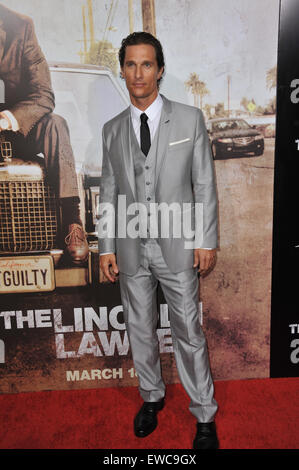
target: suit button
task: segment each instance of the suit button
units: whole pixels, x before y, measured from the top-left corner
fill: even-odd
[[[149,183],[147,180],[146,185],[150,185],[150,181]]]
[[[146,199],[149,201],[152,199],[149,197]]]
[[[145,166],[145,169],[149,169],[149,166]]]

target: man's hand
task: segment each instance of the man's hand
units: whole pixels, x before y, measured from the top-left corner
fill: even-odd
[[[194,249],[194,263],[193,267],[197,267],[199,265],[198,273],[202,274],[206,274],[210,268],[214,265],[216,258],[216,249],[209,250],[200,248],[201,249]]]
[[[100,255],[100,267],[103,273],[109,281],[113,282],[114,283],[116,281],[119,271],[118,267],[116,263],[116,258],[115,254],[108,254],[104,255]],[[111,265],[111,270],[110,268]]]
[[[5,113],[0,112],[0,132],[4,130],[10,130],[12,126],[11,127],[11,122],[7,116],[6,117]]]

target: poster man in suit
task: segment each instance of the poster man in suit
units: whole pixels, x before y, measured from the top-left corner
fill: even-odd
[[[198,421],[193,448],[219,448],[214,418],[217,410],[205,338],[199,322],[198,307],[198,268],[202,274],[211,267],[215,259],[217,240],[217,205],[212,158],[202,112],[194,107],[170,101],[159,93],[159,84],[164,71],[164,58],[160,42],[149,33],[141,32],[132,34],[123,40],[119,53],[120,66],[131,100],[131,106],[104,125],[103,132],[103,162],[100,189],[100,208],[105,226],[110,223],[118,228],[123,224],[124,211],[128,216],[128,226],[133,223],[131,208],[137,203],[139,208],[145,207],[145,217],[139,217],[139,236],[122,236],[104,230],[99,236],[100,265],[106,277],[113,283],[119,277],[124,316],[135,368],[139,379],[139,389],[144,402],[134,420],[135,435],[142,438],[148,435],[157,427],[157,414],[164,406],[165,387],[161,374],[158,342],[156,332],[158,318],[156,300],[156,288],[159,281],[168,305],[175,358],[180,379],[191,400],[189,409]],[[169,205],[175,203],[191,212],[191,219],[195,225],[194,238],[191,250],[185,235],[175,236],[176,227],[175,216],[169,218],[169,236],[164,236],[161,232],[164,220],[153,214],[154,203]],[[126,209],[119,211],[120,197],[125,198]],[[202,217],[196,215],[196,203],[203,208]],[[152,230],[155,221],[158,232]]]
[[[5,95],[4,103],[0,103],[0,132],[5,134],[5,139],[12,143],[13,156],[29,159],[40,153],[44,154],[45,166],[49,183],[54,187],[62,208],[62,219],[66,244],[65,250],[75,264],[79,264],[87,259],[88,247],[79,212],[79,199],[74,157],[71,145],[67,123],[62,117],[52,113],[55,106],[55,100],[51,85],[50,73],[47,63],[38,43],[34,30],[34,26],[31,19],[0,5],[0,79],[4,85]]]

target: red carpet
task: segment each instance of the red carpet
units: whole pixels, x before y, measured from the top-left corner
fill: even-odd
[[[159,426],[151,435],[143,439],[136,438],[133,433],[132,421],[142,402],[137,389],[132,388],[102,389],[25,393],[0,396],[0,449],[191,449],[195,430],[195,419],[188,410],[189,399],[180,385],[167,385],[166,407],[158,414]],[[299,433],[298,429],[299,407],[298,399],[299,377],[288,379],[264,379],[233,381],[219,381],[215,382],[216,396],[219,406],[216,420],[221,449],[299,449]]]

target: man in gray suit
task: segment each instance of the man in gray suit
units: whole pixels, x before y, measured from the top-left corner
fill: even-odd
[[[13,156],[25,160],[29,160],[39,153],[43,153],[47,178],[50,184],[54,189],[62,210],[62,223],[64,235],[64,250],[74,264],[80,265],[87,260],[89,250],[84,229],[80,216],[80,202],[74,157],[67,123],[62,117],[53,113],[55,101],[48,64],[38,43],[33,22],[29,17],[13,11],[0,4],[0,78],[4,85],[5,93],[4,102],[0,104],[0,136],[4,135],[3,139],[11,143]],[[0,162],[2,156],[0,151]]]
[[[164,406],[165,387],[161,374],[158,339],[156,333],[158,317],[156,298],[156,288],[159,281],[168,305],[174,351],[178,372],[182,383],[191,400],[189,409],[197,420],[197,428],[192,448],[205,449],[219,448],[214,419],[217,409],[205,338],[199,322],[198,307],[198,281],[197,272],[204,273],[210,269],[215,260],[217,241],[217,204],[212,157],[202,112],[194,107],[170,101],[159,93],[159,84],[164,71],[164,60],[162,47],[159,41],[149,33],[139,32],[130,35],[122,41],[119,57],[122,75],[125,80],[131,102],[130,107],[104,125],[103,132],[103,162],[100,189],[100,209],[99,240],[100,266],[106,277],[113,283],[119,277],[124,316],[135,368],[139,379],[139,389],[144,402],[134,421],[135,436],[142,437],[149,435],[157,426],[157,414]],[[185,230],[186,220],[190,220],[192,231]],[[168,229],[165,237],[165,225]]]

